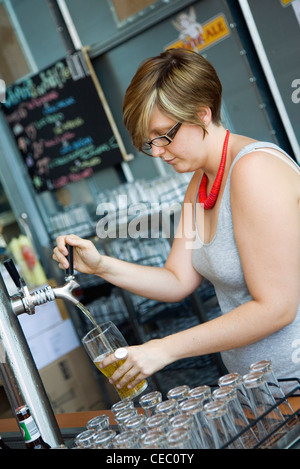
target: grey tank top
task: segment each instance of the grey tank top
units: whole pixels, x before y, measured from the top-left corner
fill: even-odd
[[[284,152],[276,145],[264,142],[256,142],[243,148],[236,157],[231,167],[226,183],[219,211],[217,229],[213,240],[206,244],[202,242],[197,231],[196,212],[194,212],[196,231],[193,253],[193,266],[201,275],[209,280],[214,286],[222,314],[226,313],[252,299],[246,284],[237,245],[235,241],[230,201],[230,184],[232,169],[236,162],[246,154],[259,149],[277,149],[289,157],[288,163],[300,172],[298,165]],[[300,377],[300,304],[299,304],[297,316],[291,324],[262,340],[253,344],[221,353],[224,364],[229,372],[238,372],[242,375],[248,372],[250,364],[260,360],[267,359],[272,360],[273,370],[278,378],[287,378]],[[298,384],[292,381],[290,385],[281,384],[286,391]]]

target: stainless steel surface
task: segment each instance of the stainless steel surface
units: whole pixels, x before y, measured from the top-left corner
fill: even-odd
[[[17,407],[25,403],[29,406],[33,416],[40,430],[43,439],[52,447],[64,442],[62,437],[52,409],[41,379],[35,364],[25,337],[17,317],[13,311],[11,302],[5,284],[0,274],[0,321],[1,359],[0,368],[3,385],[13,411]]]
[[[47,303],[48,302],[53,301],[57,298],[63,299],[72,303],[76,305],[80,301],[75,297],[73,296],[72,291],[80,286],[73,278],[69,277],[67,283],[61,287],[51,288],[53,287],[47,286],[33,292],[29,292],[27,286],[23,283],[20,292],[20,296],[15,296],[11,298],[11,303],[13,311],[17,315],[25,313],[30,314],[34,314],[36,306]]]
[[[61,287],[53,288],[52,290],[54,294],[55,298],[60,298],[68,301],[76,305],[77,303],[78,305],[79,301],[76,297],[73,296],[72,291],[80,286],[79,285],[73,278],[70,278],[70,279],[65,285]]]

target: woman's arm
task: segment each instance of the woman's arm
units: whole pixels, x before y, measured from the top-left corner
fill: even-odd
[[[192,184],[188,189],[176,235],[169,255],[164,267],[156,267],[140,265],[101,255],[91,241],[85,240],[75,235],[57,237],[57,246],[54,250],[53,258],[58,262],[60,267],[65,269],[69,266],[66,258],[68,244],[74,247],[74,268],[80,272],[94,274],[113,284],[138,295],[164,302],[178,302],[193,292],[200,285],[202,278],[192,267],[192,249],[188,246],[194,236],[193,227],[193,210],[190,202],[191,198],[190,194],[195,192]]]
[[[231,188],[231,201],[235,236],[240,255],[247,286],[253,299],[224,315],[208,322],[158,340],[152,341],[136,347],[129,347],[127,360],[112,377],[115,382],[125,373],[120,382],[121,387],[136,375],[133,385],[167,365],[179,359],[242,347],[260,340],[279,330],[292,322],[296,315],[299,303],[300,267],[300,227],[299,204],[299,176],[283,163],[267,155],[257,154],[242,159],[237,163],[232,173]],[[104,360],[104,365],[114,358],[111,356]]]

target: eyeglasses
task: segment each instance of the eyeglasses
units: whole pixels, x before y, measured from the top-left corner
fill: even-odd
[[[173,140],[182,124],[181,122],[177,122],[165,135],[163,135],[156,137],[150,141],[144,143],[142,147],[143,154],[144,153],[148,155],[151,156],[153,155],[150,153],[152,149],[152,145],[159,147],[164,147],[169,145]]]

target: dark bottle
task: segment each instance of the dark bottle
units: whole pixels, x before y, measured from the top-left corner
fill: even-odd
[[[38,428],[29,410],[28,406],[24,405],[16,409],[16,413],[19,423],[24,441],[26,445],[27,449],[50,449],[50,446],[44,442],[42,438]]]
[[[11,449],[3,440],[1,434],[0,437],[0,450]]]

